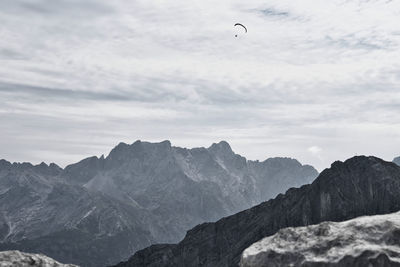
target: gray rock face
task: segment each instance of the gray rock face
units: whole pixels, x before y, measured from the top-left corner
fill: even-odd
[[[46,256],[39,254],[34,254],[24,253],[17,251],[2,251],[0,254],[0,267],[25,267],[29,266],[36,267],[79,267],[71,264],[62,264]]]
[[[126,259],[136,251],[152,244],[163,242],[176,242],[182,239],[187,230],[200,223],[216,220],[252,206],[277,195],[290,187],[310,183],[318,174],[316,170],[310,166],[303,166],[296,160],[285,158],[273,158],[263,162],[249,161],[233,152],[227,142],[221,142],[208,148],[185,149],[171,146],[170,142],[152,143],[138,141],[130,145],[121,143],[113,149],[107,157],[91,157],[62,169],[54,164],[42,164],[34,166],[28,163],[18,164],[0,160],[0,250],[16,249],[36,253],[43,253],[62,262],[70,262],[84,266],[94,266],[109,265]]]
[[[400,157],[397,157],[393,159],[393,162],[398,165],[400,166]]]
[[[83,187],[64,183],[48,169],[25,164],[7,164],[6,168],[0,169],[0,250],[7,250],[14,249],[38,253],[44,253],[62,262],[72,262],[78,264],[92,266],[98,266],[105,263],[110,264],[128,256],[130,252],[142,248],[146,243],[150,245],[155,241],[146,226],[147,220],[152,218],[147,211],[131,206],[98,192],[91,192]],[[110,249],[110,255],[104,253]]]
[[[240,267],[265,267],[288,266],[298,267],[315,266],[330,266],[334,267],[357,266],[361,267],[368,266],[372,267],[391,266],[400,266],[400,212],[386,215],[360,217],[349,221],[337,223],[331,222],[324,222],[320,224],[306,227],[290,228],[283,229],[274,235],[263,239],[252,245],[243,252]]]
[[[191,187],[208,192],[213,189],[211,200],[214,207],[219,208],[215,214],[207,214],[211,210],[200,207],[181,207],[187,210],[202,210],[201,214],[206,214],[201,220],[212,220],[252,206],[275,196],[291,187],[311,183],[319,173],[312,167],[300,164],[297,160],[286,158],[275,158],[260,162],[249,161],[233,152],[228,143],[223,141],[208,148],[201,148],[187,149],[176,147],[172,147],[169,141],[154,144],[138,141],[130,145],[122,143],[112,150],[107,158],[90,158],[73,165],[68,166],[62,176],[68,181],[77,182],[91,190],[100,191],[122,200],[133,199],[136,205],[147,208],[155,209],[160,208],[160,204],[171,201],[176,204],[185,198],[188,205],[204,202],[206,200],[187,198],[196,193],[191,190],[177,190]],[[185,195],[180,195],[181,191],[186,192]]]
[[[161,245],[151,246],[138,252],[126,262],[120,263],[118,266],[235,266],[239,264],[241,254],[247,247],[263,238],[274,234],[281,228],[302,226],[319,223],[325,221],[343,221],[364,215],[385,214],[400,210],[400,167],[392,163],[373,157],[360,156],[352,158],[344,162],[334,162],[329,169],[324,170],[312,184],[303,186],[297,189],[289,189],[285,195],[280,194],[276,198],[244,211],[222,219],[214,223],[201,224],[190,230],[180,243],[172,245]]]

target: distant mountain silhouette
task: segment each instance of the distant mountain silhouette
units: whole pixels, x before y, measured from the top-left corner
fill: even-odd
[[[190,149],[173,147],[169,141],[154,143],[137,141],[130,145],[121,143],[114,148],[107,157],[90,157],[63,169],[54,164],[42,164],[35,166],[29,163],[11,163],[4,160],[0,160],[0,250],[16,249],[29,252],[42,253],[62,262],[69,262],[85,266],[97,266],[113,264],[127,258],[136,251],[152,244],[163,242],[176,242],[182,239],[186,231],[197,224],[216,220],[265,201],[290,188],[312,182],[319,173],[312,167],[300,164],[297,160],[286,158],[273,158],[260,162],[247,160],[243,157],[234,153],[227,142],[216,143],[207,148],[196,148]]]
[[[343,221],[363,215],[385,214],[400,210],[400,167],[393,163],[384,161],[375,157],[357,156],[346,161],[333,163],[330,168],[323,171],[311,185],[305,185],[297,189],[289,189],[284,195],[280,194],[276,198],[231,216],[222,219],[214,223],[206,223],[199,225],[188,231],[185,238],[179,244],[163,245],[153,245],[136,253],[128,261],[118,264],[119,267],[130,266],[238,266],[242,252],[251,245],[263,238],[274,234],[280,229],[287,227],[294,227],[315,224],[325,221]]]

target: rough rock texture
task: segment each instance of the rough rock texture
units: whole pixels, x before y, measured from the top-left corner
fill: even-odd
[[[0,254],[0,267],[25,267],[29,266],[34,267],[79,267],[71,264],[63,264],[56,261],[46,256],[39,254],[35,254],[23,253],[19,251],[2,251]]]
[[[338,267],[349,266],[368,266],[372,267],[391,266],[400,266],[400,213],[392,213],[394,214],[361,217],[344,222],[337,223],[331,222],[324,222],[320,224],[304,227],[282,229],[274,235],[263,239],[252,245],[243,252],[240,267],[265,267],[288,266],[298,267],[313,266],[334,266]]]
[[[238,266],[240,259],[241,253],[252,244],[267,236],[275,234],[278,230],[287,227],[295,227],[319,223],[323,221],[342,221],[364,215],[386,214],[400,210],[400,167],[395,164],[373,157],[358,156],[343,162],[334,162],[329,169],[324,170],[312,184],[303,186],[297,189],[289,189],[285,195],[280,194],[274,199],[234,215],[222,219],[215,223],[206,223],[191,229],[180,243],[173,245],[162,245],[152,246],[138,252],[126,262],[121,263],[117,266]]]
[[[62,169],[55,164],[34,166],[28,163],[11,163],[0,159],[0,251],[13,249],[36,253],[42,253],[62,262],[69,262],[85,266],[97,266],[114,264],[129,257],[136,251],[155,243],[166,242],[176,242],[182,239],[186,231],[199,223],[216,220],[264,201],[291,187],[309,183],[317,176],[317,171],[310,166],[303,166],[296,160],[285,158],[273,158],[263,162],[249,161],[233,152],[227,142],[221,142],[208,148],[185,149],[171,146],[170,142],[152,143],[138,141],[130,145],[121,143],[112,150],[107,157],[91,157]]]
[[[397,157],[393,159],[393,162],[400,166],[400,157]]]
[[[103,263],[110,264],[125,257],[131,252],[141,248],[146,244],[150,245],[154,240],[144,225],[148,222],[141,217],[145,215],[146,211],[131,206],[98,192],[92,192],[82,187],[63,183],[47,169],[27,164],[10,164],[5,168],[0,169],[0,250],[18,250],[45,254],[62,262],[70,262],[78,264],[84,264],[92,257],[91,266],[98,266]],[[110,251],[109,256],[106,252]]]

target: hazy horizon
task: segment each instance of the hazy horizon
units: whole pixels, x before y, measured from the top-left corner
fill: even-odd
[[[373,155],[389,161],[400,155],[400,28],[398,24],[400,2],[379,0],[321,1],[258,0],[242,1],[147,1],[63,0],[53,1],[3,0],[0,5],[0,148],[0,158],[18,162],[52,162],[64,166],[89,156],[106,154],[119,142],[132,143],[138,139],[153,142],[170,140],[175,147],[205,147],[225,139],[235,152],[251,160],[264,160],[270,157],[292,157],[321,171],[336,160],[344,160],[355,155]],[[233,26],[239,21],[248,27],[247,35]]]

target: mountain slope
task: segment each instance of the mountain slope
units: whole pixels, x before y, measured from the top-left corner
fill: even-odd
[[[396,165],[374,157],[365,157],[361,156],[350,159],[344,162],[334,162],[329,169],[324,170],[312,184],[303,186],[301,188],[288,190],[285,195],[281,194],[276,198],[234,215],[222,219],[215,223],[207,223],[199,225],[187,232],[186,236],[180,243],[173,245],[154,245],[138,252],[128,261],[116,266],[237,266],[239,262],[242,251],[261,238],[274,234],[281,228],[314,224],[324,221],[341,221],[364,215],[382,214],[400,210],[400,167]]]
[[[293,227],[283,229],[274,235],[263,239],[253,244],[243,252],[240,266],[245,267],[305,266],[329,266],[336,267],[353,266],[358,267],[368,266],[372,267],[391,266],[400,266],[400,212],[394,214],[361,217],[348,221],[338,223],[330,222],[324,222],[320,224],[305,227],[291,228]]]
[[[97,266],[101,263],[110,264],[128,256],[129,253],[155,242],[154,238],[147,230],[147,220],[151,218],[146,211],[125,204],[109,197],[99,192],[91,192],[82,187],[63,183],[51,172],[54,167],[42,164],[37,166],[33,166],[29,164],[6,164],[3,160],[4,165],[0,172],[0,187],[2,191],[0,195],[0,250],[16,249],[33,252],[41,252],[63,262],[72,262],[86,265]],[[110,251],[110,256],[103,252]],[[88,257],[92,259],[88,265]]]
[[[176,242],[182,239],[187,230],[200,223],[216,220],[259,203],[293,186],[311,182],[317,175],[316,170],[310,166],[303,166],[296,160],[285,158],[273,158],[263,162],[249,161],[233,152],[227,142],[221,142],[208,148],[197,148],[189,149],[170,146],[170,142],[152,143],[137,141],[130,145],[121,143],[112,150],[107,157],[91,157],[62,169],[54,164],[42,164],[34,166],[28,163],[18,164],[0,160],[0,249],[6,250],[13,249],[45,254],[62,262],[70,262],[85,266],[97,266],[113,264],[127,258],[138,250],[155,243],[166,242]]]

